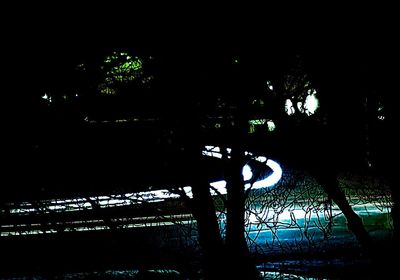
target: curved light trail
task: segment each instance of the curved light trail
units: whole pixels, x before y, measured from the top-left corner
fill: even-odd
[[[121,194],[106,196],[95,196],[87,198],[61,199],[44,200],[40,202],[41,208],[40,213],[65,212],[94,209],[91,202],[95,201],[100,208],[105,208],[123,206],[144,203],[161,202],[170,199],[175,199],[181,196],[166,189],[160,190]],[[278,163],[272,160],[262,156],[255,156],[249,152],[245,152],[245,156],[249,156],[254,160],[263,163],[271,169],[272,173],[267,177],[257,181],[250,183],[254,175],[251,167],[247,164],[243,167],[242,172],[246,190],[250,188],[254,189],[267,188],[274,186],[282,178],[282,170]],[[39,212],[37,208],[29,202],[23,202],[10,205],[9,214],[28,215]],[[211,189],[210,190],[212,195],[222,194],[223,195],[227,193],[225,180],[210,182]],[[220,147],[214,146],[206,146],[202,153],[205,156],[213,157],[222,159],[222,155]],[[191,186],[187,186],[180,189],[189,197],[193,198]],[[37,234],[41,232],[40,230],[25,232],[25,234]],[[230,158],[231,148],[226,148],[227,157]],[[11,232],[1,232],[1,236],[7,235]]]
[[[178,199],[180,195],[165,189],[152,191],[96,196],[84,198],[41,200],[35,204],[28,202],[8,203],[8,210],[12,217],[34,215],[38,213],[43,214],[50,214],[56,212],[66,212],[88,210],[93,209],[95,203],[101,208],[118,207],[146,203],[160,202],[170,199]],[[269,227],[278,221],[283,227],[279,227],[279,236],[283,242],[290,241],[294,238],[301,239],[303,235],[301,231],[306,223],[312,225],[325,215],[325,210],[318,207],[307,213],[300,204],[291,209],[286,209],[278,213],[269,209],[262,209],[258,205],[255,213],[247,213],[249,224],[246,229],[252,238],[257,238],[257,243],[264,244],[268,240],[274,239]],[[280,181],[282,174],[282,170],[278,163],[263,156],[256,156],[249,152],[245,152],[252,162],[256,161],[267,166],[273,171],[268,176],[256,181],[251,165],[247,164],[243,166],[242,173],[246,189],[270,188]],[[123,229],[143,227],[152,227],[169,226],[179,224],[192,224],[192,214],[165,214],[161,220],[153,216],[133,217],[114,217],[116,222]],[[39,223],[18,224],[11,222],[0,225],[0,236],[33,235],[47,233],[58,233],[57,228],[51,227],[45,230]],[[73,220],[65,223],[65,232],[74,231],[91,231],[108,230],[109,226],[100,218],[90,220],[78,221]],[[378,208],[374,203],[366,202],[353,207],[354,211],[361,216],[372,216],[390,212],[390,207],[386,206]],[[226,181],[221,180],[209,183],[211,195],[226,194]],[[204,156],[222,159],[223,157],[220,147],[206,146],[203,152]],[[345,225],[336,225],[334,229],[341,238],[348,238],[342,233]],[[333,206],[330,214],[336,217],[343,215],[337,206]],[[290,226],[294,220],[302,227],[298,234]],[[189,185],[180,189],[192,198],[192,189]],[[308,229],[316,232],[316,238],[324,238],[317,230],[319,228]],[[218,215],[222,225],[224,225],[224,216]],[[227,149],[226,157],[230,158],[231,150]]]
[[[248,152],[244,154],[252,156],[257,161],[263,163],[270,168],[274,172],[265,178],[257,181],[252,184],[248,183],[253,177],[253,173],[251,167],[247,164],[243,167],[242,171],[243,179],[245,182],[245,188],[246,190],[250,188],[254,189],[269,188],[273,186],[278,183],[282,176],[282,170],[279,164],[276,162],[263,156],[256,156],[254,157],[252,153]],[[206,156],[218,158],[222,158],[222,154],[219,147],[215,146],[206,146],[202,153],[202,154]],[[209,184],[213,187],[213,193],[227,194],[227,193],[225,180],[215,181]],[[230,157],[231,148],[227,148],[228,159]]]

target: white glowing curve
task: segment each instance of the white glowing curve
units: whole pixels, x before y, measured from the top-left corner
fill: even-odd
[[[254,159],[259,162],[264,163],[273,171],[268,177],[250,184],[249,181],[253,176],[250,166],[246,164],[243,168],[242,171],[243,178],[245,182],[245,188],[246,190],[250,188],[254,189],[269,188],[275,185],[282,178],[282,170],[279,164],[276,162],[263,156],[255,156]],[[118,195],[114,197],[114,201],[118,204],[131,204],[135,201],[134,203],[151,202],[160,202],[166,199],[178,198],[181,195],[171,192],[166,189],[161,189],[163,190],[150,191],[135,193],[129,193],[122,195]],[[211,182],[211,194],[214,195],[221,194],[223,195],[227,193],[225,180],[219,180],[221,181]],[[203,155],[218,158],[222,158],[222,154],[219,147],[215,146],[206,146],[202,153]],[[189,185],[181,188],[188,197],[192,198],[192,189]],[[228,159],[231,149],[227,147]],[[249,152],[245,152],[246,155],[254,156]]]
[[[273,186],[278,183],[282,176],[282,169],[278,163],[270,159],[266,160],[266,164],[273,172],[272,174],[265,178],[261,180],[255,182],[251,185],[249,182],[244,185],[246,190],[250,188],[255,189],[268,188]],[[226,186],[227,182],[224,180],[214,182],[210,183],[212,187],[213,195],[214,193],[227,194]],[[246,164],[243,168],[242,174],[245,182],[251,179],[253,175],[249,166]],[[251,175],[248,175],[250,171]]]
[[[254,182],[252,188],[255,189],[263,188],[267,187],[271,187],[277,183],[278,183],[282,176],[282,170],[279,164],[276,162],[270,159],[268,159],[266,163],[266,164],[273,172],[271,175],[266,178],[259,181]]]
[[[250,188],[254,189],[269,188],[278,183],[282,176],[282,170],[279,164],[276,162],[263,156],[255,156],[254,159],[259,162],[264,163],[273,171],[269,176],[252,184],[248,182],[253,176],[250,166],[246,164],[243,168],[242,171],[243,178],[245,182],[245,188],[246,190]],[[125,194],[125,197],[129,197],[131,199],[136,199],[137,203],[140,203],[144,201],[149,202],[158,202],[166,200],[164,199],[177,198],[181,195],[165,190],[160,190]],[[211,194],[214,195],[221,194],[223,195],[227,193],[225,180],[221,180],[219,181],[211,182]],[[205,151],[204,149],[201,155],[218,158],[222,158],[222,154],[220,148],[216,146],[205,146]],[[182,189],[188,197],[192,198],[192,187],[187,186],[182,188]],[[227,148],[228,159],[231,149]],[[245,152],[246,155],[254,156],[249,152]],[[121,202],[125,200],[122,198]]]

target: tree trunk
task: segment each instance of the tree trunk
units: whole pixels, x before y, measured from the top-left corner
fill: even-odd
[[[209,180],[203,170],[205,170],[201,152],[203,148],[199,138],[200,132],[195,129],[199,126],[190,126],[190,123],[187,127],[186,134],[189,138],[187,142],[186,149],[188,156],[187,164],[192,164],[191,173],[192,182],[191,182],[193,198],[188,201],[189,207],[197,223],[199,243],[202,251],[202,256],[201,260],[205,279],[223,279],[226,268],[221,262],[224,258],[224,248],[215,207],[210,191]]]
[[[237,111],[235,115],[230,144],[232,149],[231,158],[227,160],[225,175],[227,183],[227,214],[226,237],[226,251],[227,257],[226,259],[230,266],[228,279],[235,279],[240,275],[245,276],[245,279],[259,279],[259,274],[249,251],[245,237],[245,192],[242,171],[245,161],[245,141],[247,134],[248,123],[246,103],[243,93],[245,89],[245,82],[237,88],[242,90],[237,93],[240,96],[237,105]]]
[[[251,258],[250,252],[247,245],[245,237],[245,195],[242,171],[244,160],[244,150],[237,147],[232,149],[232,158],[228,164],[228,169],[226,173],[227,187],[227,216],[226,239],[226,259],[231,268],[228,270],[229,279],[236,279],[238,275],[245,275],[247,279],[258,279],[258,272],[254,263]]]
[[[372,240],[370,236],[364,226],[361,219],[353,210],[348,202],[346,197],[340,188],[336,175],[332,172],[328,171],[327,173],[323,174],[318,174],[317,179],[326,193],[327,193],[329,198],[333,200],[338,206],[343,213],[347,220],[349,229],[355,236],[362,247],[369,252],[372,248]]]
[[[208,181],[202,180],[201,173],[199,177],[201,179],[192,185],[193,198],[190,205],[195,219],[196,219],[200,245],[203,253],[203,258],[202,258],[204,270],[204,275],[206,279],[220,279],[224,276],[224,272],[226,268],[222,262],[220,261],[224,259],[222,238],[220,232],[214,204],[209,189]]]

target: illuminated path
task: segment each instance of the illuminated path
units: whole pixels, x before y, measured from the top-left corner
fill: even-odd
[[[94,206],[99,208],[106,209],[149,203],[161,202],[166,200],[179,198],[179,194],[164,189],[160,190],[83,198],[44,200],[34,205],[30,202],[10,203],[9,208],[10,222],[0,225],[1,236],[30,235],[58,232],[51,225],[44,231],[40,224],[35,224],[31,220],[30,224],[23,224],[13,220],[13,217],[26,217],[25,222],[37,214],[44,214],[74,212],[89,210],[94,210]],[[277,214],[271,209],[262,209],[258,206],[254,210],[258,215],[250,214],[248,218],[249,225],[247,229],[251,238],[257,239],[257,243],[264,244],[276,238],[270,229],[277,223],[280,227],[277,233],[280,241],[287,241],[305,238],[298,227],[293,227],[293,221],[296,221],[298,226],[304,229],[307,222],[308,233],[314,231],[316,235],[322,234],[314,225],[319,223],[324,214],[324,210],[306,212],[303,205],[294,206],[290,209],[284,209]],[[173,214],[163,214],[159,216],[150,215],[138,217],[113,217],[120,229],[154,227],[180,225],[193,223],[193,216],[189,213],[178,213]],[[245,184],[245,189],[253,189],[270,188],[276,185],[282,177],[282,170],[277,162],[262,156],[256,156],[246,151],[246,156],[251,160],[264,164],[273,171],[269,176],[259,179],[251,184],[250,181],[254,181],[252,169],[248,163],[242,168],[242,173]],[[90,220],[79,221],[75,220],[65,222],[65,232],[74,231],[94,231],[109,230],[110,228],[102,219],[101,215]],[[378,217],[390,211],[389,207],[382,207],[378,209],[373,203],[369,202],[353,206],[354,211],[360,216],[369,217]],[[226,181],[222,180],[210,183],[212,195],[226,194]],[[223,155],[220,148],[215,146],[206,146],[202,152],[204,156],[222,159]],[[335,224],[333,229],[335,237],[347,230],[346,223]],[[334,216],[342,216],[341,212],[335,205],[330,214]],[[192,198],[192,190],[190,186],[181,188],[188,196]],[[223,215],[219,215],[221,224],[225,223]],[[231,150],[227,149],[226,154],[229,159]],[[347,238],[352,236],[349,232],[345,232]],[[37,204],[41,205],[39,210]]]
[[[180,196],[165,189],[160,190],[112,195],[96,196],[85,198],[43,200],[36,203],[26,201],[6,205],[7,210],[0,209],[3,219],[0,225],[0,238],[7,247],[2,246],[3,254],[11,265],[14,259],[18,261],[18,269],[23,266],[20,262],[24,260],[30,263],[36,263],[28,257],[17,255],[13,252],[37,252],[40,244],[41,257],[33,259],[40,259],[40,263],[51,262],[54,257],[54,247],[61,251],[60,256],[67,256],[66,263],[78,259],[67,252],[75,251],[84,256],[90,251],[91,258],[95,255],[101,257],[100,263],[104,263],[105,256],[109,256],[115,264],[116,251],[120,256],[129,251],[129,257],[117,257],[117,259],[136,259],[131,256],[139,253],[140,259],[151,252],[161,255],[166,244],[178,253],[182,251],[181,243],[187,248],[198,241],[195,221],[186,208],[176,207],[181,203],[163,204],[156,203],[171,199],[176,199]],[[270,193],[266,192],[252,207],[252,212],[246,212],[246,235],[250,251],[259,254],[277,255],[291,253],[301,253],[313,250],[336,250],[342,248],[348,249],[358,245],[353,234],[348,231],[346,221],[339,208],[333,205],[329,215],[334,217],[330,230],[330,236],[326,238],[320,228],[327,228],[327,211],[322,204],[326,196],[321,193],[312,206],[302,200],[291,200],[290,207],[281,208],[273,206],[269,208],[262,204],[267,195],[281,191],[274,188]],[[282,178],[282,170],[277,162],[262,156],[255,156],[246,152],[249,162],[243,167],[242,172],[246,189],[273,188]],[[361,217],[372,237],[383,237],[389,232],[381,225],[388,222],[390,206],[383,202],[384,198],[374,196],[363,202],[359,197],[351,196],[348,200],[357,200],[357,205],[352,207],[356,214]],[[222,159],[223,155],[219,147],[206,146],[203,152],[203,156]],[[255,171],[251,167],[255,162],[257,166],[266,164],[260,168],[272,169],[268,176],[255,181]],[[222,180],[210,183],[212,193],[226,194],[226,182]],[[224,235],[225,215],[218,212],[219,222]],[[181,188],[188,196],[192,195],[190,186]],[[57,225],[64,226],[62,232],[67,234],[58,235]],[[93,254],[89,249],[98,247],[104,248],[98,250],[99,254]],[[173,211],[164,211],[163,207],[173,207]],[[94,207],[106,210],[97,213]],[[54,244],[51,250],[46,250],[49,244]],[[57,254],[57,262],[63,262]],[[109,224],[114,222],[115,229]],[[230,150],[226,150],[229,159]],[[310,185],[312,196],[314,190]],[[141,210],[134,215],[137,208]],[[311,194],[305,193],[305,198]],[[132,205],[139,206],[123,208]],[[30,242],[20,242],[26,239]],[[110,239],[109,231],[113,234]],[[86,235],[85,231],[92,233]]]
[[[47,205],[45,210],[54,211],[74,211],[86,209],[92,209],[92,203],[88,200],[95,201],[101,207],[112,207],[143,203],[144,202],[160,202],[165,200],[178,198],[180,195],[169,191],[168,189],[160,189],[162,190],[149,191],[134,193],[128,193],[117,195],[92,197],[86,198],[64,199],[58,199],[42,201],[42,205]],[[264,163],[274,172],[265,178],[257,181],[251,185],[249,182],[253,177],[253,173],[249,165],[245,165],[242,172],[245,183],[245,189],[253,189],[268,188],[273,186],[282,178],[282,170],[277,162],[262,156],[254,156],[248,152],[244,153],[259,162]],[[38,211],[30,202],[24,202],[17,205],[20,207],[10,208],[10,214],[26,214]],[[209,183],[212,187],[211,192],[214,194],[226,194],[226,180],[222,180]],[[219,147],[213,146],[206,146],[202,153],[205,156],[218,158],[222,158],[222,154]],[[192,189],[190,186],[182,187],[187,196],[192,197]],[[228,158],[230,158],[231,149],[227,149]]]
[[[39,201],[34,205],[30,202],[12,203],[8,206],[11,217],[16,217],[43,214],[73,212],[88,210],[93,210],[94,207],[108,209],[106,208],[126,206],[144,203],[150,203],[161,202],[170,199],[175,199],[181,196],[166,189],[160,190],[150,191],[84,198],[64,199],[56,199]],[[245,184],[245,189],[253,188],[251,189],[269,188],[275,185],[282,177],[282,170],[278,163],[263,156],[255,156],[249,152],[244,153],[250,159],[263,163],[273,171],[268,177],[250,183],[251,178],[254,181],[251,167],[247,164],[242,168],[242,173]],[[181,223],[189,223],[191,219],[191,214],[169,215],[169,221],[161,222],[152,222],[158,218],[153,216],[147,217],[135,217],[127,219],[123,224],[122,228],[145,227],[153,226],[174,225],[173,219],[179,219]],[[26,235],[48,233],[56,233],[55,229],[50,228],[44,231],[40,228],[40,224],[25,225],[15,224],[0,225],[1,232],[1,236],[18,235]],[[110,229],[104,222],[101,226],[101,216],[97,219],[85,221],[73,221],[67,222],[65,231],[80,231],[103,230]],[[210,182],[212,195],[223,195],[227,193],[225,180]],[[206,146],[202,152],[203,156],[218,158],[222,159],[222,153],[219,147],[215,146]],[[189,186],[180,188],[188,197],[192,197],[192,188]],[[227,157],[230,158],[231,149],[227,148],[226,153]]]

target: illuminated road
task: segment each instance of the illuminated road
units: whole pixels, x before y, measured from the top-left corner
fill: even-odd
[[[99,209],[137,205],[138,204],[163,202],[172,199],[176,199],[181,196],[166,189],[133,193],[119,194],[115,195],[68,199],[57,199],[40,201],[35,203],[35,205],[31,202],[23,202],[9,205],[9,214],[19,216],[41,214],[46,214],[66,212],[70,212]],[[245,189],[257,189],[273,187],[282,177],[282,170],[277,162],[262,156],[253,156],[250,152],[246,152],[246,156],[257,162],[265,164],[273,172],[265,177],[260,176],[259,180],[249,183],[253,178],[253,173],[251,168],[247,163],[243,168],[243,176],[245,184]],[[58,231],[51,227],[43,231],[40,224],[28,225],[3,224],[1,227],[1,236],[38,234],[45,233],[54,233]],[[154,216],[137,217],[126,219],[123,228],[142,227],[166,225],[174,225],[173,220],[179,220],[185,224],[181,214],[168,216],[168,221],[155,223],[151,222]],[[89,221],[75,222],[73,221],[68,223],[65,231],[75,231],[104,230],[109,229],[108,225],[101,225],[101,218]],[[218,180],[220,181],[210,182],[210,190],[213,195],[226,195],[226,180]],[[222,158],[222,153],[219,147],[213,146],[206,146],[202,154],[207,157]],[[192,190],[190,186],[180,188],[188,197],[192,198]],[[228,158],[230,157],[231,148],[226,150]],[[92,224],[94,226],[86,226]]]
[[[56,199],[37,202],[22,202],[9,205],[9,219],[1,225],[1,236],[38,235],[58,232],[57,223],[48,224],[44,230],[42,219],[37,222],[31,220],[41,215],[46,216],[57,214],[77,214],[69,220],[63,222],[63,232],[94,231],[107,231],[113,225],[122,230],[134,228],[146,228],[182,225],[190,225],[194,223],[192,215],[179,209],[159,213],[142,213],[138,216],[127,216],[124,209],[132,209],[128,207],[155,205],[152,209],[160,207],[156,205],[179,199],[179,195],[171,192],[167,189],[93,197],[69,199]],[[292,203],[290,207],[283,209],[271,209],[261,205],[253,207],[252,211],[247,213],[247,231],[250,243],[266,250],[279,250],[285,244],[289,244],[296,240],[297,244],[309,244],[323,240],[329,235],[333,237],[336,242],[350,240],[354,241],[353,235],[347,230],[346,222],[340,211],[334,204],[329,210],[319,205],[311,207],[300,203]],[[250,161],[243,168],[243,177],[246,189],[262,190],[273,190],[282,177],[282,170],[278,163],[263,156],[258,156],[245,152]],[[378,232],[376,225],[378,221],[387,223],[388,215],[390,211],[389,205],[382,205],[372,200],[359,203],[353,207],[355,212],[362,217],[368,229]],[[114,210],[113,215],[107,223],[101,215],[83,219],[79,213],[96,212],[96,208],[106,211]],[[263,163],[267,169],[272,170],[254,181],[251,161]],[[226,194],[226,180],[210,182],[212,195]],[[206,146],[203,152],[203,156],[223,159],[221,148],[215,146]],[[192,197],[191,186],[181,188],[188,197]],[[218,212],[221,228],[224,229],[225,215]],[[229,159],[231,150],[227,149],[226,154]],[[121,209],[120,213],[115,211]],[[330,219],[333,223],[329,224]]]
[[[0,242],[3,258],[1,262],[10,272],[37,271],[38,267],[45,271],[76,271],[88,269],[88,261],[102,268],[118,263],[118,266],[132,267],[132,263],[170,264],[173,268],[177,263],[186,266],[198,251],[198,237],[195,220],[187,208],[182,205],[178,195],[165,189],[140,192],[64,199],[50,199],[39,201],[14,202],[1,209]],[[318,186],[306,183],[306,189],[293,189],[284,206],[278,200],[283,198],[278,196],[288,189],[285,183],[279,184],[283,174],[281,167],[273,160],[246,152],[249,160],[242,171],[246,189],[251,187],[254,191],[249,192],[250,199],[260,193],[250,210],[246,212],[246,236],[251,251],[279,261],[306,254],[323,252],[325,261],[325,252],[336,250],[330,258],[340,258],[350,249],[357,251],[357,243],[352,233],[348,231],[345,218],[336,205],[326,206],[326,194],[316,191]],[[354,195],[348,197],[354,210],[362,219],[371,236],[375,238],[386,238],[390,233],[390,208],[385,197],[377,196],[365,197]],[[210,182],[212,194],[226,194],[226,182],[222,180]],[[218,147],[206,146],[203,152],[203,156],[222,159],[222,153]],[[225,215],[217,211],[222,235],[225,231]],[[180,188],[191,197],[191,186]],[[253,179],[258,172],[263,166],[265,172]],[[304,265],[296,265],[297,270],[299,266],[304,270]],[[271,270],[277,270],[275,263]],[[304,194],[299,200],[298,193]],[[174,260],[173,256],[183,256]]]

